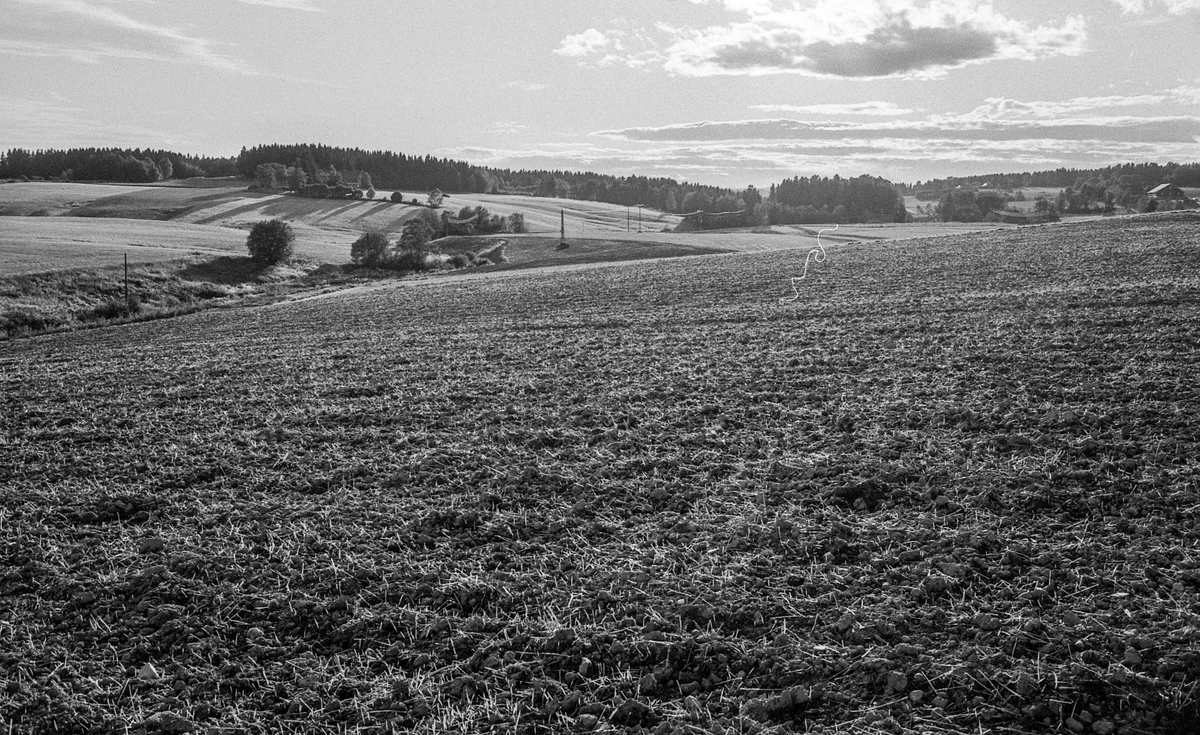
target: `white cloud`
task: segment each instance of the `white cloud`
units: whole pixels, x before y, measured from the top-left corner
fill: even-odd
[[[870,102],[839,104],[812,104],[808,105],[766,104],[754,105],[751,109],[767,112],[781,112],[832,116],[849,115],[878,116],[898,116],[913,113],[913,110],[900,107],[891,102],[881,101],[868,101]]]
[[[1087,36],[1083,18],[1071,16],[1058,25],[1035,26],[1000,15],[989,2],[961,0],[819,0],[804,6],[785,0],[714,0],[743,19],[726,24],[699,29],[676,28],[661,23],[657,29],[666,40],[654,57],[668,72],[687,76],[789,74],[862,79],[889,77],[932,78],[960,66],[1002,59],[1032,59],[1081,53]],[[593,29],[565,39],[558,53],[578,57],[621,50],[619,44],[609,47],[613,37]]]
[[[569,57],[585,57],[601,51],[610,49],[619,51],[623,48],[620,39],[621,31],[610,31],[606,35],[593,27],[581,33],[565,37],[554,53]]]

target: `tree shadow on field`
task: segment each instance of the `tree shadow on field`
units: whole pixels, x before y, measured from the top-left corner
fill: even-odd
[[[207,282],[224,285],[235,285],[258,282],[273,266],[256,261],[247,256],[221,256],[212,259],[190,264],[178,273],[179,277],[184,280]]]

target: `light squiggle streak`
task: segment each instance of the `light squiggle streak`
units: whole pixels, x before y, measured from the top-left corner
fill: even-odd
[[[817,243],[818,247],[810,250],[807,254],[805,260],[803,274],[799,277],[792,277],[790,280],[794,295],[790,298],[781,298],[779,303],[791,303],[796,301],[801,297],[797,287],[797,282],[807,277],[810,262],[822,263],[826,261],[827,253],[825,247],[821,241],[821,234],[827,231],[834,231],[838,229],[839,225],[835,223],[835,228],[824,228],[818,231],[817,236]]]

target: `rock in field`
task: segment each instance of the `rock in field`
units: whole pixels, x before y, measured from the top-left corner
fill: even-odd
[[[190,733],[195,729],[195,725],[189,720],[172,712],[158,712],[146,719],[142,724],[148,733]]]

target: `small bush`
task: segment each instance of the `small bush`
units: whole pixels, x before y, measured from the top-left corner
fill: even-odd
[[[387,267],[403,271],[424,271],[426,268],[426,254],[422,251],[410,249],[401,249],[387,262]]]
[[[0,334],[11,336],[36,333],[51,330],[63,326],[64,322],[57,317],[29,309],[17,309],[0,315]]]
[[[118,319],[139,313],[141,309],[141,304],[137,296],[132,296],[127,304],[123,298],[111,298],[92,308],[79,314],[80,321],[94,321]]]
[[[351,250],[351,259],[354,264],[370,267],[379,267],[385,264],[390,246],[387,236],[382,233],[373,231],[365,233],[353,243]]]
[[[390,201],[394,203],[403,203],[403,197],[401,192],[395,190],[390,196]]]
[[[366,198],[369,200],[374,200],[376,196],[377,192],[374,188],[369,188],[366,192]]]
[[[209,283],[204,283],[195,291],[194,295],[196,298],[204,300],[216,298],[222,298],[229,295],[229,289],[220,285]]]
[[[295,236],[291,227],[284,220],[277,218],[267,221],[261,221],[254,224],[247,239],[247,245],[251,258],[257,262],[271,265],[287,261],[293,255]]]
[[[508,261],[504,253],[505,243],[502,242],[490,249],[479,253],[478,258],[480,261],[487,260],[488,264],[497,263],[503,263]]]
[[[452,268],[459,269],[468,267],[473,261],[466,254],[458,253],[450,256],[447,262]]]

